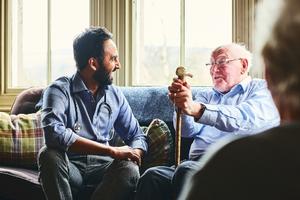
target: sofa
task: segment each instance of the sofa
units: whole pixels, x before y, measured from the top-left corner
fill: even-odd
[[[131,107],[136,118],[141,126],[147,126],[151,123],[153,119],[160,119],[164,121],[171,133],[173,142],[174,142],[174,138],[173,117],[174,107],[169,100],[167,95],[168,93],[167,87],[120,87]],[[8,200],[19,199],[23,199],[40,200],[45,199],[41,186],[38,180],[38,172],[36,166],[22,167],[4,163],[4,164],[0,162],[0,199]],[[11,109],[10,115],[20,115],[20,113],[28,114],[37,112],[35,107],[41,96],[43,88],[30,88],[20,93],[16,98]],[[189,147],[192,141],[190,138],[186,139],[182,138],[181,159],[186,159],[188,155]],[[193,96],[202,89],[200,88],[193,88]],[[174,159],[172,159],[168,165],[172,165],[174,163]]]

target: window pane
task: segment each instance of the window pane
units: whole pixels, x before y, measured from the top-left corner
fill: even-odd
[[[185,52],[185,58],[184,63],[190,72],[194,74],[194,78],[189,80],[192,85],[210,86],[212,84],[208,68],[205,67],[205,63],[210,61],[210,51],[219,45],[232,42],[232,0],[209,0],[185,0],[185,16],[181,16],[185,19],[185,28],[184,33],[185,41],[184,45],[185,51],[180,51],[180,0],[143,0],[139,1],[135,1],[137,5],[136,22],[135,26],[136,30],[134,54],[133,85],[168,85],[175,75],[175,69],[180,63],[180,52]]]
[[[75,72],[76,70],[75,64],[73,56],[73,40],[78,33],[82,32],[85,28],[89,27],[89,1],[85,0],[51,0],[51,39],[51,62],[52,70],[51,79],[54,80],[61,76],[65,75],[69,75]]]
[[[50,77],[50,82],[60,76],[72,74],[76,69],[73,57],[73,52],[72,43],[74,36],[89,26],[89,1],[85,0],[41,0],[12,0],[12,42],[11,63],[9,83],[9,88],[21,88],[33,86],[46,86]],[[48,2],[51,2],[51,9],[48,8]],[[48,30],[48,24],[50,24],[50,30]],[[50,15],[48,15],[48,10],[50,10]],[[51,74],[48,73],[50,68]],[[48,49],[50,47],[50,53]]]
[[[136,22],[135,52],[134,57],[135,59],[133,73],[133,85],[166,85],[170,83],[175,74],[175,68],[179,65],[180,53],[180,0],[141,0],[139,1],[134,1],[137,3],[136,8],[137,15]]]
[[[12,0],[12,37],[11,68],[8,81],[10,80],[8,87],[13,87],[13,88],[34,86],[41,85],[46,85],[47,77],[46,73],[47,69],[47,59],[46,55],[47,49],[47,2],[39,0],[28,0],[24,1],[20,0]]]
[[[186,26],[185,37],[186,53],[185,64],[190,72],[195,76],[191,79],[189,79],[192,85],[201,85],[203,86],[212,85],[211,76],[210,78],[209,69],[204,64],[210,61],[210,54],[213,49],[220,45],[230,43],[232,42],[232,0],[193,0],[187,0],[186,3],[185,20]]]

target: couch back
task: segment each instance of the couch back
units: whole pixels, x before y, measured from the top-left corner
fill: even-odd
[[[28,114],[36,112],[35,105],[37,104],[41,97],[43,91],[43,87],[32,87],[25,90],[18,94],[13,103],[10,112],[10,114],[12,114],[16,115],[21,113],[24,114]]]
[[[168,92],[166,87],[120,87],[121,91],[123,92],[131,107],[135,116],[141,125],[147,125],[155,118],[159,118],[164,120],[167,122],[171,122],[173,113],[173,106],[169,100],[167,96]],[[32,113],[36,112],[35,106],[40,99],[43,91],[43,87],[32,87],[21,92],[16,98],[11,108],[10,114],[14,114],[16,115],[21,113],[26,114]]]
[[[139,122],[141,126],[148,126],[153,119],[158,118],[166,122],[172,132],[174,131],[173,126],[173,117],[174,107],[168,97],[168,91],[167,87],[159,86],[161,87],[119,87],[125,96],[132,109],[133,113]],[[43,88],[39,87],[33,87],[23,91],[16,97],[15,101],[12,106],[11,110],[11,114],[17,114],[22,113],[27,114],[36,112],[35,106],[40,99],[42,94]],[[193,89],[193,96],[202,89],[197,87]]]
[[[139,122],[141,126],[148,126],[153,119],[158,118],[166,122],[172,133],[174,133],[173,122],[173,116],[175,107],[174,106],[169,99],[168,94],[168,90],[166,86],[154,87],[144,87],[138,86],[140,87],[120,87],[122,91],[130,105],[135,116]],[[193,98],[196,93],[202,90],[200,87],[193,87]]]
[[[125,96],[132,109],[134,115],[137,119],[141,126],[148,126],[153,119],[158,118],[164,121],[168,126],[173,136],[176,134],[173,127],[173,118],[174,106],[170,101],[168,97],[168,90],[166,86],[154,87],[119,87]],[[11,109],[11,114],[16,114],[23,113],[27,114],[36,112],[35,106],[40,99],[42,94],[43,88],[39,87],[34,87],[23,91],[17,97]],[[193,141],[190,139],[182,139],[182,143],[183,148],[181,153],[183,158],[187,158],[188,153],[190,144]],[[202,90],[200,87],[193,87],[193,97],[198,92]]]
[[[167,87],[120,87],[128,102],[135,116],[139,122],[143,126],[148,125],[153,119],[158,118],[164,120],[167,124],[172,123],[174,108],[168,97],[168,92]]]

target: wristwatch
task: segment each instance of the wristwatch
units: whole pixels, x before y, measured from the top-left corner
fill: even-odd
[[[204,104],[200,103],[201,107],[200,111],[199,112],[200,115],[199,118],[195,118],[194,116],[194,121],[197,122],[202,116],[206,108],[206,106]]]
[[[200,112],[199,110],[200,115],[200,119],[206,109],[206,106],[204,104],[200,103],[201,107]]]

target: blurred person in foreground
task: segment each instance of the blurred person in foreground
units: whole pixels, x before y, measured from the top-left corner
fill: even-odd
[[[182,122],[182,137],[189,137],[194,139],[190,149],[189,160],[183,162],[176,168],[163,166],[153,167],[147,170],[141,177],[138,184],[136,199],[150,199],[165,200],[177,198],[183,186],[187,174],[194,172],[198,167],[198,160],[206,151],[209,146],[222,138],[228,136],[251,135],[256,133],[273,127],[279,125],[279,115],[265,80],[259,79],[253,79],[249,76],[249,72],[251,65],[251,53],[244,46],[234,43],[220,46],[214,50],[211,55],[211,62],[207,64],[210,68],[210,73],[213,83],[213,88],[197,93],[193,100],[191,88],[188,83],[176,78],[169,87],[169,98],[175,105],[183,111]],[[176,124],[176,113],[174,113],[174,127]]]
[[[274,3],[280,3],[279,9],[273,12],[279,14],[272,26],[270,35],[264,43],[261,53],[265,65],[267,82],[281,117],[282,121],[280,126],[266,131],[260,134],[232,140],[224,141],[210,149],[200,162],[198,171],[189,179],[183,192],[179,199],[185,200],[204,199],[202,200],[219,199],[262,199],[266,200],[283,199],[300,199],[300,120],[300,36],[300,0],[288,0],[272,1],[267,2],[273,5],[263,4],[265,6],[273,6]],[[270,20],[274,17],[269,15]]]

